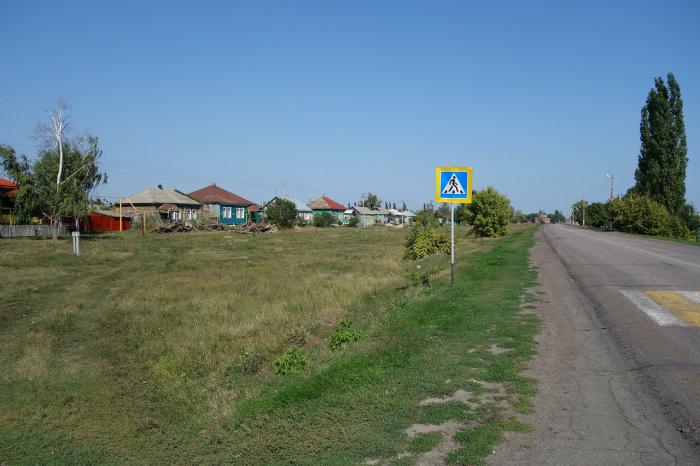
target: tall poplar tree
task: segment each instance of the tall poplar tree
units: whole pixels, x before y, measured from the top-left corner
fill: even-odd
[[[660,76],[656,78],[654,87],[649,92],[646,102],[641,112],[640,134],[641,144],[638,166],[635,173],[636,191],[649,196],[666,207],[669,212],[677,215],[682,213],[685,206],[685,182],[687,162],[687,143],[683,115],[683,105],[681,97],[680,87],[673,74],[669,73],[667,77],[668,87]]]

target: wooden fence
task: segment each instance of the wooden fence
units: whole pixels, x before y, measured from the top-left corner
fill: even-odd
[[[53,235],[54,226],[50,225],[0,225],[0,238],[15,237],[51,238]],[[68,236],[69,233],[67,225],[60,225],[58,233],[59,237],[64,236]]]

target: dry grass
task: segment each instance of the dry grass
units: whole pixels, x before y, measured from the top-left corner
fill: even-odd
[[[129,417],[151,412],[153,417],[177,417],[183,410],[199,412],[206,417],[226,416],[238,402],[256,394],[271,376],[272,360],[290,346],[300,346],[327,352],[327,336],[347,311],[365,306],[371,313],[373,291],[405,285],[407,264],[401,262],[403,231],[393,229],[373,228],[286,232],[258,236],[223,233],[178,234],[140,237],[136,234],[114,235],[81,242],[81,258],[73,258],[67,241],[3,240],[0,244],[0,295],[0,384],[8,397],[33,387],[54,387],[52,393],[42,393],[42,403],[0,402],[8,415],[0,415],[0,427],[14,417],[66,416],[60,398],[67,395],[76,383],[84,390],[81,409],[87,418],[72,435],[89,436],[105,428],[103,421],[114,416],[113,422],[129,424]]]

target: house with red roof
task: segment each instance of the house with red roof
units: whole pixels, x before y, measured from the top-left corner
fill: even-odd
[[[203,209],[204,217],[213,223],[226,224],[242,224],[252,220],[252,215],[258,206],[253,202],[220,187],[213,183],[211,185],[189,193],[189,197],[193,198],[203,205]]]
[[[12,213],[14,208],[15,202],[14,202],[17,192],[18,187],[16,183],[4,178],[0,178],[0,223],[13,223]]]
[[[341,223],[345,223],[345,213],[346,207],[323,194],[322,196],[307,203],[308,207],[312,209],[314,215],[319,215],[324,213],[328,213],[334,216]]]

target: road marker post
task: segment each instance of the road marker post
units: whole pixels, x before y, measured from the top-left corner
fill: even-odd
[[[451,276],[451,287],[454,287],[455,277],[455,254],[454,231],[454,204],[464,204],[472,202],[473,179],[473,171],[472,167],[436,167],[435,177],[436,203],[450,203],[451,231],[451,260],[450,264]]]

